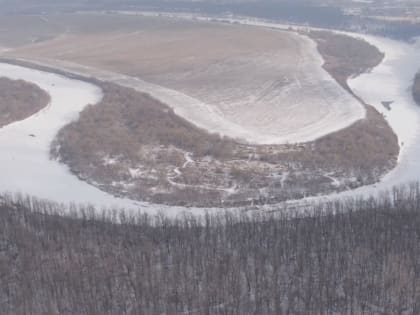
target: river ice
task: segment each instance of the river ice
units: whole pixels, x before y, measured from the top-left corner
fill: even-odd
[[[20,192],[41,198],[63,203],[89,203],[101,207],[126,207],[132,209],[139,208],[150,213],[163,212],[170,215],[176,215],[188,209],[182,207],[171,207],[135,202],[131,200],[116,198],[90,185],[71,174],[66,166],[49,159],[49,147],[59,129],[78,117],[78,113],[88,104],[97,103],[102,97],[100,89],[93,85],[54,74],[7,64],[0,64],[0,75],[13,79],[22,79],[35,83],[50,94],[51,102],[48,107],[27,119],[8,125],[0,130],[0,146],[2,150],[0,157],[0,190],[4,192]],[[353,36],[361,36],[385,53],[385,60],[370,72],[351,79],[349,85],[357,95],[383,113],[398,137],[401,145],[401,152],[397,167],[383,178],[380,183],[341,193],[307,199],[310,200],[324,200],[333,198],[375,194],[379,191],[401,184],[420,180],[420,107],[416,105],[411,95],[411,85],[415,74],[420,68],[420,42],[409,44],[379,37],[351,34]],[[392,102],[390,110],[383,105],[383,101]],[[189,209],[197,213],[212,209]],[[275,209],[276,205],[267,208]]]

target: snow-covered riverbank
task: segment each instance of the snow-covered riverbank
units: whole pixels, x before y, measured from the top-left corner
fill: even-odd
[[[353,190],[325,196],[307,198],[306,201],[318,201],[349,197],[376,195],[385,190],[389,190],[397,186],[420,181],[420,108],[413,99],[411,91],[413,80],[420,67],[420,39],[411,44],[382,37],[347,32],[335,31],[338,33],[364,39],[386,54],[382,63],[369,72],[349,80],[348,85],[362,100],[376,108],[386,119],[398,137],[401,148],[397,166],[382,179],[380,183],[363,187]],[[163,16],[204,21],[228,22],[234,24],[240,24],[282,30],[291,29],[303,31],[313,30],[323,30],[316,28],[310,28],[306,26],[289,25],[247,17],[224,17],[220,18],[207,16],[198,16],[194,14],[158,13],[158,16]],[[138,12],[137,14],[149,16],[157,16],[155,12]],[[384,106],[383,102],[391,102],[390,109]],[[290,202],[294,205],[302,201]]]
[[[134,203],[128,200],[116,199],[73,176],[64,165],[49,159],[49,151],[50,145],[59,129],[71,121],[78,118],[78,113],[87,105],[96,103],[102,98],[101,90],[95,86],[84,82],[69,79],[58,75],[6,64],[0,64],[0,75],[13,79],[22,79],[34,83],[51,95],[51,102],[47,107],[36,114],[22,121],[13,123],[0,129],[0,145],[2,152],[0,156],[0,191],[4,192],[29,194],[42,199],[47,199],[61,203],[69,203],[74,202],[95,204],[101,206],[122,206],[133,207]]]
[[[359,97],[382,113],[398,137],[401,149],[396,167],[382,178],[379,183],[360,187],[356,189],[322,196],[308,197],[303,200],[289,201],[286,206],[298,212],[300,208],[305,210],[308,204],[350,198],[368,198],[372,196],[379,196],[385,192],[391,192],[394,187],[401,187],[413,183],[420,182],[420,108],[415,102],[412,96],[411,90],[414,76],[420,68],[420,39],[411,44],[380,37],[347,33],[348,35],[360,37],[374,45],[385,54],[384,61],[370,72],[349,80],[349,86]],[[275,209],[270,206],[265,209]]]
[[[373,105],[379,112],[383,114],[398,137],[401,149],[397,166],[376,185],[362,187],[352,192],[346,192],[345,194],[355,194],[359,193],[372,194],[379,190],[389,189],[394,186],[420,180],[420,108],[413,99],[411,91],[413,80],[420,67],[420,40],[412,44],[374,36],[362,35],[361,37],[377,47],[386,54],[382,63],[370,72],[349,80],[349,87],[367,103]],[[392,102],[389,110],[382,102]]]
[[[109,207],[114,206],[132,209],[141,208],[141,210],[153,214],[159,211],[173,216],[186,211],[201,214],[205,211],[217,211],[221,209],[191,209],[180,207],[172,207],[135,202],[130,200],[116,198],[80,180],[69,172],[65,166],[49,159],[49,147],[59,129],[72,120],[77,118],[78,113],[87,105],[98,102],[101,97],[101,90],[93,85],[54,74],[0,63],[0,75],[15,79],[22,79],[35,83],[51,95],[51,103],[49,107],[26,120],[12,124],[0,130],[0,143],[3,153],[0,157],[0,170],[3,175],[0,179],[0,191],[19,192],[63,203],[77,202],[94,204],[99,207]],[[349,85],[360,98],[376,107],[379,112],[383,113],[397,135],[402,146],[398,166],[377,184],[323,197],[313,197],[304,200],[309,201],[319,201],[339,198],[374,194],[397,185],[420,180],[420,109],[413,101],[410,89],[414,75],[420,68],[420,43],[410,44],[377,37],[354,34],[350,35],[364,38],[385,53],[385,59],[381,64],[370,72],[350,80]],[[275,210],[280,205],[271,205],[263,208],[267,210]],[[382,102],[392,102],[389,109],[384,106]],[[290,203],[294,208],[300,201]],[[261,25],[261,27],[273,27],[270,25]]]
[[[51,73],[4,63],[0,63],[0,76],[7,77],[11,79],[21,79],[35,84],[50,94],[51,102],[47,107],[34,115],[24,120],[10,124],[0,129],[0,145],[2,152],[0,156],[0,193],[4,193],[29,195],[41,199],[45,199],[65,205],[76,204],[92,205],[99,209],[124,209],[130,211],[141,211],[153,215],[160,213],[173,217],[186,212],[192,212],[199,215],[207,211],[217,211],[221,209],[190,209],[183,207],[172,207],[161,205],[155,205],[122,198],[117,198],[92,186],[73,175],[65,165],[49,158],[50,146],[59,130],[65,125],[78,118],[79,113],[88,105],[98,103],[102,97],[101,89],[92,84]]]
[[[347,32],[335,31],[339,33],[363,39],[377,47],[385,56],[383,62],[369,72],[351,79],[348,83],[353,92],[365,102],[375,107],[386,119],[398,137],[401,149],[397,166],[390,172],[377,184],[360,187],[356,189],[326,196],[311,197],[304,200],[308,202],[328,200],[340,198],[365,196],[365,197],[377,195],[394,187],[420,181],[420,108],[413,99],[411,91],[413,80],[420,67],[420,38],[412,43],[403,42],[381,37]],[[291,28],[303,31],[309,30],[309,28],[296,25],[292,26],[249,18],[230,18],[224,20],[229,22],[278,29],[287,29]],[[390,109],[384,106],[383,102],[391,102]],[[295,205],[302,201],[295,201],[290,204]],[[202,17],[203,20],[211,20],[207,17]]]

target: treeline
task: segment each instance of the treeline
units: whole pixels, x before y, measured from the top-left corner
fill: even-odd
[[[361,18],[359,16],[355,17],[354,16],[349,26],[350,31],[355,26],[359,26],[361,31],[368,33],[374,34],[395,39],[395,40],[410,41],[414,39],[420,35],[420,23],[413,21],[398,21],[380,20],[372,18],[366,17]],[[385,16],[388,14],[376,14],[379,15]]]
[[[89,106],[81,112],[79,119],[63,128],[57,137],[60,148],[59,153],[65,162],[70,162],[77,155],[84,154],[83,159],[96,159],[97,151],[111,155],[121,155],[128,156],[134,159],[138,157],[138,151],[141,146],[154,145],[172,145],[192,153],[196,156],[203,156],[210,155],[219,158],[229,158],[232,154],[233,141],[227,138],[222,138],[217,134],[211,134],[195,126],[177,115],[167,106],[145,94],[113,83],[104,82],[99,84],[104,92],[104,97],[99,104]]]
[[[153,217],[142,214],[129,214],[119,211],[97,212],[91,207],[72,207],[66,210],[67,216],[61,215],[65,209],[55,204],[23,197],[14,199],[4,197],[0,209],[0,314],[350,314],[420,314],[420,190],[418,184],[409,187],[397,189],[377,199],[353,200],[311,206],[307,216],[291,217],[279,208],[278,212],[270,214],[208,215],[201,218],[186,215],[178,219],[169,219],[162,215]]]
[[[326,71],[341,85],[346,89],[351,91],[347,84],[347,80],[352,77],[368,71],[381,63],[384,57],[384,53],[380,52],[377,47],[374,46],[362,39],[355,38],[345,35],[333,33],[329,31],[317,31],[311,30],[308,35],[317,43],[317,47],[325,62],[323,66]]]

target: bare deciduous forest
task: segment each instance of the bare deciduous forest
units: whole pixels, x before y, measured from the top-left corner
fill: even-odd
[[[303,218],[289,217],[280,211],[274,214],[237,215],[230,214],[205,216],[202,221],[189,215],[173,221],[162,216],[128,215],[118,211],[99,214],[89,207],[74,207],[63,217],[64,209],[57,205],[22,197],[13,199],[4,195],[0,210],[0,308],[2,314],[418,314],[420,310],[420,190],[418,184],[396,189],[390,194],[377,199],[344,201],[310,209],[316,213]]]
[[[323,68],[327,71],[346,89],[350,90],[347,84],[347,80],[352,76],[357,76],[380,64],[385,55],[374,46],[362,39],[350,37],[350,36],[338,34],[326,31],[309,31],[309,37],[316,41],[318,49],[320,53],[325,61]]]
[[[168,204],[196,206],[234,206],[261,202],[272,203],[335,190],[341,190],[376,182],[380,176],[394,166],[399,149],[397,138],[381,115],[371,107],[367,107],[367,119],[359,121],[350,127],[331,134],[313,142],[296,145],[246,145],[199,129],[177,115],[167,106],[142,93],[111,83],[99,82],[105,96],[99,104],[87,107],[81,114],[78,121],[72,122],[60,131],[52,148],[52,155],[68,165],[73,173],[104,190],[116,195],[129,196],[134,199]],[[341,184],[336,186],[330,177],[336,178]]]
[[[48,105],[50,98],[47,93],[34,84],[21,80],[12,80],[5,78],[0,78],[0,128],[16,121],[22,120],[34,114]]]
[[[169,107],[142,93],[108,82],[95,82],[103,89],[104,97],[100,104],[88,107],[81,114],[79,119],[61,130],[52,148],[52,156],[67,164],[76,175],[101,189],[118,196],[128,196],[133,199],[163,204],[197,206],[238,206],[249,204],[274,203],[288,199],[297,199],[309,195],[323,194],[333,191],[339,191],[377,182],[380,177],[395,166],[399,150],[398,139],[383,116],[370,106],[366,105],[367,117],[349,127],[323,137],[315,141],[301,144],[258,146],[241,143],[235,140],[208,133],[176,115]],[[319,50],[326,62],[324,68],[344,87],[348,89],[346,81],[350,75],[357,75],[377,65],[384,58],[377,48],[362,40],[326,32],[310,32],[310,36],[317,42]]]

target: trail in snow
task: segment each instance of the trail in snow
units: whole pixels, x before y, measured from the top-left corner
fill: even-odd
[[[185,161],[181,168],[179,167],[174,168],[173,171],[176,174],[173,176],[169,176],[168,175],[167,180],[171,185],[182,188],[190,188],[206,190],[212,190],[223,191],[227,193],[232,194],[236,191],[237,187],[236,185],[233,186],[229,188],[225,188],[216,186],[208,185],[195,185],[180,183],[176,182],[175,180],[181,176],[182,176],[182,171],[180,170],[184,169],[190,164],[195,162],[192,158],[192,153],[188,152],[184,154]]]
[[[182,167],[182,168],[186,168],[189,164],[194,163],[194,160],[192,158],[192,153],[187,152],[184,156],[186,161],[184,163]]]

